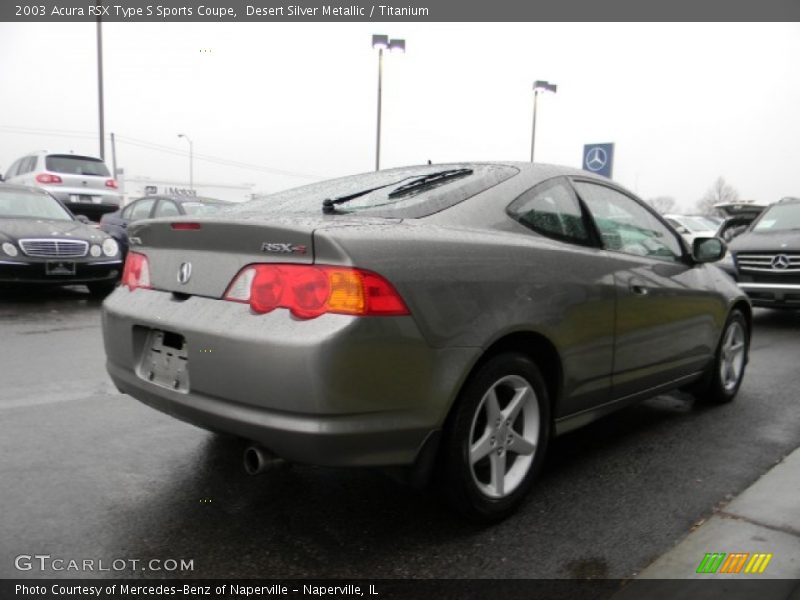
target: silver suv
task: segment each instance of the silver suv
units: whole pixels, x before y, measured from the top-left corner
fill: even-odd
[[[112,177],[105,163],[99,158],[71,153],[58,153],[43,151],[38,151],[25,156],[13,162],[4,179],[9,183],[27,185],[43,188],[57,198],[76,215],[84,215],[97,222],[102,214],[118,210],[121,200],[116,180]]]

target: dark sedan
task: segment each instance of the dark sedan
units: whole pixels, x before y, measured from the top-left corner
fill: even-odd
[[[691,251],[663,219],[632,194],[604,178],[573,169],[526,163],[467,163],[394,169],[322,182],[248,202],[214,216],[149,220],[131,225],[131,245],[121,286],[103,304],[107,368],[118,389],[174,417],[253,441],[243,460],[250,473],[261,472],[278,459],[335,466],[405,466],[417,482],[430,477],[459,511],[476,520],[492,521],[510,514],[533,484],[552,436],[575,429],[633,402],[678,388],[691,388],[699,402],[730,403],[739,389],[748,359],[751,305],[732,280],[711,263],[726,251],[719,238],[695,238]]]
[[[93,295],[105,295],[113,289],[122,271],[122,259],[118,245],[113,238],[76,218],[56,199],[45,191],[31,187],[3,184],[0,188],[0,283],[29,283],[62,285],[73,284],[86,284]]]
[[[128,245],[127,226],[133,222],[148,218],[183,216],[201,216],[213,214],[224,207],[233,203],[206,197],[164,195],[166,196],[146,196],[133,201],[124,208],[102,216],[100,223],[100,229],[112,236],[119,244],[123,255],[127,254]]]

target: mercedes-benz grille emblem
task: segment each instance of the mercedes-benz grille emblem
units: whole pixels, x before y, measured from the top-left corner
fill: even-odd
[[[186,284],[189,280],[191,276],[192,270],[192,266],[190,262],[185,262],[180,265],[177,278],[179,283]]]
[[[788,256],[783,254],[781,254],[774,257],[771,262],[771,265],[773,269],[783,270],[788,268],[790,264],[790,260]]]

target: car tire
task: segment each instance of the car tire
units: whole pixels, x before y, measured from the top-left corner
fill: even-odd
[[[742,312],[737,309],[732,311],[727,320],[716,351],[712,365],[702,380],[691,389],[692,394],[697,402],[703,404],[724,404],[732,401],[736,395],[742,382],[749,355],[750,334],[747,322]]]
[[[438,483],[445,498],[453,507],[470,520],[479,523],[499,522],[514,512],[532,485],[542,466],[551,431],[550,402],[544,381],[539,370],[532,360],[521,354],[504,353],[487,360],[467,381],[445,426],[440,450]]]
[[[116,287],[116,282],[99,282],[95,283],[91,283],[87,284],[88,289],[91,296],[98,298],[102,298],[110,294]]]

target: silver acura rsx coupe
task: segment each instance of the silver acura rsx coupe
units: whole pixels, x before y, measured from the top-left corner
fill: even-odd
[[[549,439],[647,397],[679,388],[691,391],[699,402],[730,402],[740,387],[748,357],[751,322],[751,304],[730,278],[711,263],[725,255],[724,241],[699,237],[690,249],[667,223],[632,194],[608,180],[575,169],[523,163],[466,163],[400,168],[327,181],[264,197],[203,218],[154,219],[133,224],[128,232],[131,246],[120,287],[104,302],[103,322],[108,371],[119,390],[181,420],[251,440],[244,466],[256,473],[277,459],[331,466],[404,466],[415,481],[433,481],[455,507],[472,519],[493,522],[516,509],[541,468]]]

